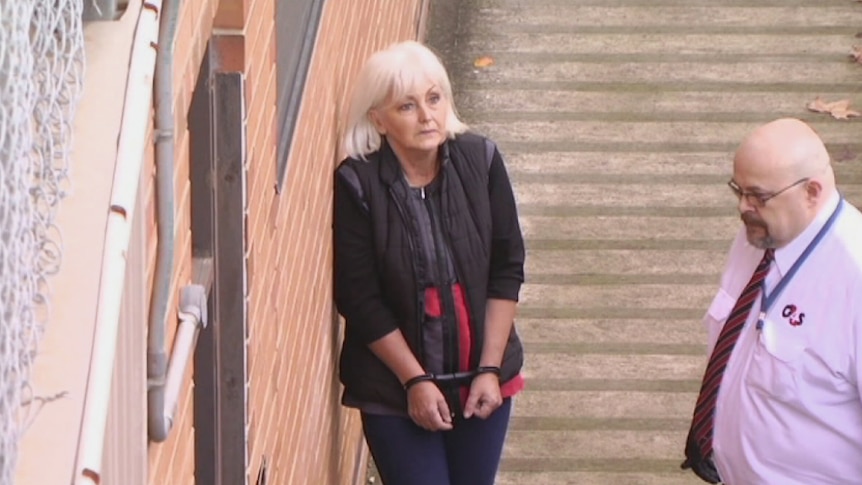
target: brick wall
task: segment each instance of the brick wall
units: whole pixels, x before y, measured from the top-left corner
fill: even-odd
[[[372,52],[396,41],[416,38],[423,0],[326,0],[289,158],[286,182],[280,195],[276,193],[276,100],[274,0],[188,0],[183,4],[175,50],[176,170],[177,219],[176,230],[177,250],[173,294],[190,279],[188,147],[187,111],[206,44],[214,27],[244,34],[249,179],[248,188],[249,356],[249,483],[254,483],[264,455],[268,463],[268,484],[352,485],[355,477],[363,475],[358,416],[340,406],[335,364],[341,335],[331,302],[331,172],[342,156],[337,142],[342,132],[351,83],[362,62]],[[176,413],[177,421],[167,442],[149,447],[151,485],[194,484],[194,431],[192,427],[192,386],[190,380]],[[152,174],[143,188],[148,201],[145,212],[155,218]],[[155,254],[155,223],[151,224],[150,254]]]
[[[265,106],[266,114],[249,113],[250,166],[249,170],[251,279],[250,323],[252,335],[250,366],[250,473],[253,479],[264,454],[269,462],[269,484],[351,484],[360,440],[358,416],[340,407],[335,362],[340,340],[331,302],[331,191],[332,171],[342,156],[337,145],[343,126],[352,79],[368,54],[392,42],[416,37],[420,0],[326,0],[297,126],[289,157],[287,176],[282,195],[275,194],[274,131],[274,74],[271,67],[249,77],[250,107]],[[273,54],[251,51],[245,59],[263,59]],[[269,19],[257,33],[272,39]],[[267,47],[267,43],[253,40],[245,44],[252,49]],[[257,103],[257,96],[266,96],[266,103]],[[272,15],[267,8],[259,8],[261,14]]]

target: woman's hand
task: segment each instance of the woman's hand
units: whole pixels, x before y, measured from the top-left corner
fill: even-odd
[[[502,404],[502,400],[498,376],[492,373],[480,373],[472,381],[469,394],[465,406],[464,413],[464,417],[467,418],[474,416],[484,419],[488,417]]]
[[[443,431],[452,429],[452,417],[447,403],[441,391],[433,382],[427,381],[412,385],[407,391],[408,405],[408,413],[415,424],[429,431]]]

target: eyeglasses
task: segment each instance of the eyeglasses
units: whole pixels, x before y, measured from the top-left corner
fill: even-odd
[[[786,191],[802,183],[809,181],[810,178],[806,177],[798,180],[795,182],[773,193],[768,193],[746,192],[733,180],[728,181],[727,185],[736,196],[740,199],[744,198],[749,205],[757,207],[764,207],[768,201],[776,197]]]

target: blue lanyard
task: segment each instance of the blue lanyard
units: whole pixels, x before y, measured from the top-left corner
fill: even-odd
[[[790,281],[795,273],[828,231],[836,219],[843,206],[843,197],[840,198],[837,206],[824,225],[805,249],[786,274],[768,296],[765,293],[765,279],[761,286],[761,306],[760,311],[756,325],[756,330],[762,330],[767,312],[779,295]]]

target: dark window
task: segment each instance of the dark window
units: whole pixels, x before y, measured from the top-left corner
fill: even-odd
[[[276,32],[277,92],[278,141],[277,152],[277,189],[280,193],[287,171],[287,160],[295,126],[307,73],[310,62],[324,0],[276,0],[276,14],[275,28]]]

